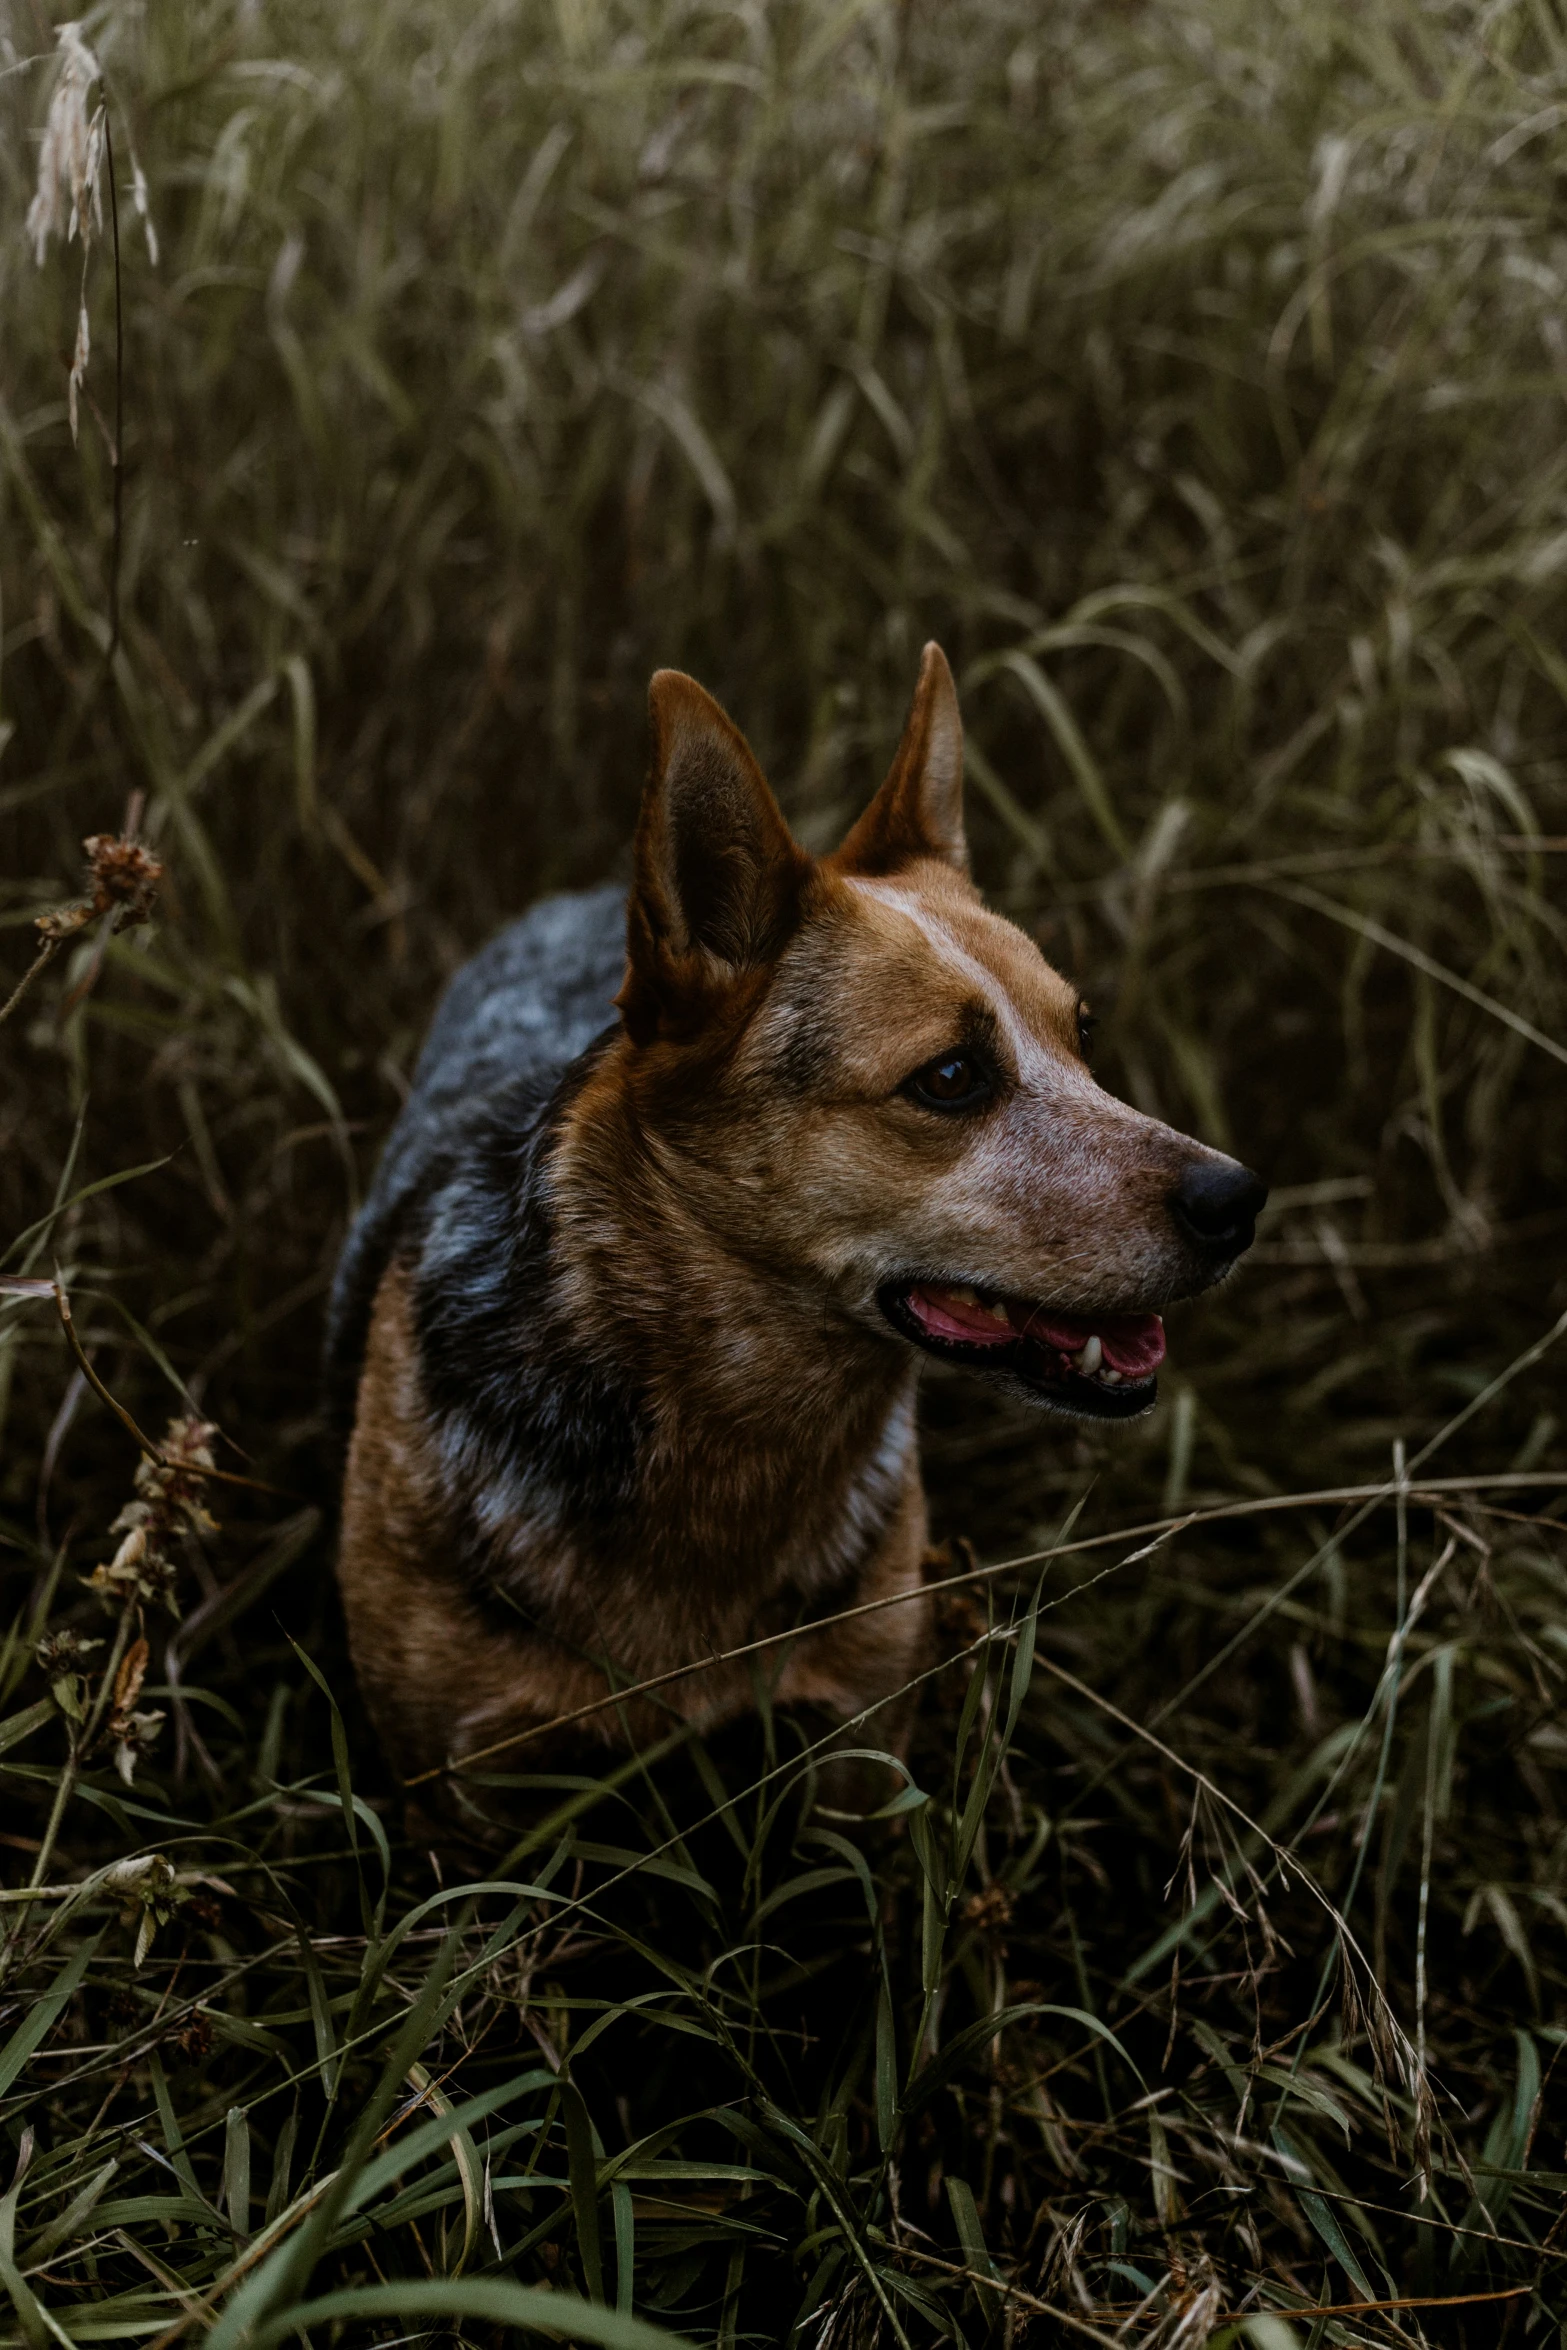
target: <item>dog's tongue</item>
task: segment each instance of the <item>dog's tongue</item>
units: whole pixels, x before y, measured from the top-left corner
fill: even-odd
[[[1157,1370],[1165,1359],[1166,1347],[1163,1320],[1157,1315],[1101,1314],[1089,1319],[1040,1307],[1018,1325],[1024,1335],[1070,1356],[1079,1353],[1091,1335],[1099,1335],[1105,1364],[1124,1377],[1144,1378]]]
[[[976,1344],[1010,1345],[1017,1335],[1005,1312],[986,1307],[970,1292],[966,1294],[945,1285],[922,1284],[910,1291],[907,1304],[930,1335]]]
[[[1008,1345],[1020,1336],[1075,1357],[1093,1334],[1100,1338],[1104,1365],[1125,1377],[1144,1378],[1159,1368],[1166,1352],[1163,1322],[1157,1315],[1101,1314],[1090,1319],[1043,1307],[1031,1309],[1021,1300],[1002,1308],[983,1304],[973,1292],[936,1284],[920,1284],[909,1293],[908,1304],[926,1331],[935,1336],[972,1344]]]

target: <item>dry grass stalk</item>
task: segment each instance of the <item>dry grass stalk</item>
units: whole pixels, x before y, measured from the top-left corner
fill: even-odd
[[[25,220],[37,266],[43,267],[50,238],[58,233],[66,244],[79,236],[84,251],[74,350],[69,375],[69,414],[73,441],[78,437],[78,402],[90,355],[90,328],[87,301],[87,276],[93,232],[103,227],[101,175],[104,154],[105,112],[102,102],[89,111],[89,96],[101,77],[98,60],[83,39],[81,22],[71,21],[57,28],[58,72],[39,151],[37,183]]]

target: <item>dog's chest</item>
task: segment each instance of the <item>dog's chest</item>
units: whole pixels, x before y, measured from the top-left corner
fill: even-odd
[[[862,1440],[842,1457],[763,1464],[743,1451],[730,1459],[697,1436],[686,1447],[665,1447],[624,1521],[608,1535],[575,1533],[549,1499],[531,1495],[526,1473],[503,1473],[453,1494],[483,1529],[487,1579],[556,1634],[596,1649],[609,1634],[623,1660],[654,1671],[670,1653],[732,1644],[817,1611],[831,1599],[847,1604],[884,1548],[918,1474],[913,1388],[895,1394]]]
[[[856,1577],[878,1550],[918,1468],[913,1384],[895,1398],[871,1447],[850,1467],[827,1525],[797,1551],[786,1552],[785,1579],[808,1599]]]

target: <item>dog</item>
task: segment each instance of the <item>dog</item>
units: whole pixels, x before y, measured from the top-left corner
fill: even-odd
[[[404,1780],[499,1756],[530,1771],[743,1713],[757,1702],[756,1660],[727,1652],[793,1629],[759,1658],[773,1704],[806,1708],[896,1751],[929,1642],[915,1392],[925,1356],[968,1367],[1006,1393],[1078,1419],[1126,1421],[1151,1409],[1165,1347],[1160,1310],[1221,1280],[1249,1245],[1266,1190],[1248,1168],[1113,1098],[1090,1073],[1086,1006],[1025,934],[985,906],[968,873],[958,696],[940,648],[926,646],[909,720],[886,780],[835,853],[817,859],[795,842],[745,738],[697,682],[664,670],[650,684],[652,750],[629,886],[547,899],[499,933],[450,983],[333,1286],[328,1361],[357,1390],[344,1484],[339,1573],[357,1679],[386,1751]]]

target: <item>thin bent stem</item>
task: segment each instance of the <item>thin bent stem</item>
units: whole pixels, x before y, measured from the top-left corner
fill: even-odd
[[[113,479],[112,535],[108,593],[110,631],[105,657],[105,668],[111,668],[120,642],[120,588],[123,536],[123,314],[121,260],[116,181],[109,110],[104,108],[105,163],[109,188],[114,275],[115,341],[115,424],[111,459]]]
[[[39,977],[58,951],[61,941],[57,939],[46,939],[34,959],[0,1009],[0,1024],[7,1020],[18,1006],[35,980]]]
[[[82,1764],[99,1728],[124,1655],[131,1624],[139,1603],[133,1595],[123,1605],[108,1659],[105,1664],[89,1711],[81,1725],[73,1727],[68,1750],[26,1890],[34,1898],[40,1896],[63,1820],[79,1780]],[[24,1900],[0,1956],[0,1984],[7,1978],[26,1922],[29,1904]]]

